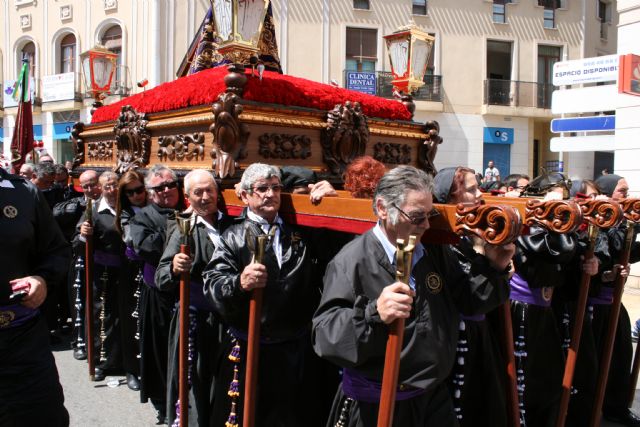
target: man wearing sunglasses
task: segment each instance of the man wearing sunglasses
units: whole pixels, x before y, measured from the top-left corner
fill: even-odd
[[[174,220],[176,210],[181,211],[185,208],[183,194],[175,172],[162,164],[156,164],[149,170],[145,179],[145,185],[149,191],[150,203],[145,206],[132,218],[129,229],[134,251],[144,260],[144,280],[145,286],[141,288],[140,305],[141,326],[140,339],[140,348],[141,360],[140,373],[141,379],[140,390],[142,403],[150,400],[156,411],[159,424],[166,420],[167,346],[169,335],[169,327],[177,294],[173,291],[163,291],[157,288],[155,281],[155,272],[164,250],[168,224]]]
[[[264,289],[261,322],[261,341],[257,382],[260,386],[256,398],[256,417],[259,426],[293,426],[310,425],[304,422],[300,397],[313,395],[302,390],[301,372],[305,364],[305,352],[308,347],[309,326],[317,295],[310,272],[309,248],[299,232],[284,222],[278,215],[282,188],[279,167],[256,163],[246,169],[240,182],[240,197],[248,207],[245,220],[227,228],[204,273],[205,295],[214,306],[215,311],[229,328],[229,333],[224,336],[221,345],[222,353],[227,354],[239,345],[241,356],[237,363],[224,356],[215,375],[216,383],[211,425],[225,425],[233,403],[226,390],[232,383],[234,368],[244,374],[246,367],[246,346],[249,311],[249,297],[252,291],[259,288]],[[257,235],[267,235],[267,242],[263,264],[254,262]],[[240,395],[236,401],[236,414],[243,414],[244,381],[240,382]]]
[[[343,377],[328,423],[334,425],[343,414],[348,417],[345,425],[376,426],[389,324],[398,319],[406,320],[393,425],[401,426],[456,426],[457,422],[446,381],[453,365],[457,342],[460,313],[471,315],[485,313],[508,298],[508,267],[512,251],[498,251],[479,267],[487,275],[496,277],[496,282],[477,285],[461,268],[450,246],[418,243],[429,226],[429,217],[433,215],[433,179],[423,171],[409,166],[400,166],[385,174],[379,182],[374,195],[373,206],[379,222],[374,228],[347,244],[328,266],[324,279],[324,289],[319,307],[314,315],[312,340],[316,353],[343,368]],[[410,235],[416,236],[417,242],[413,255],[411,277],[408,285],[396,280],[395,256],[397,239],[408,240]]]

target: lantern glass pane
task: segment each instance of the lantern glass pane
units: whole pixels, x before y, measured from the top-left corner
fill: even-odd
[[[87,91],[92,91],[91,72],[90,58],[88,55],[82,59],[82,67],[85,85],[85,87]]]
[[[409,50],[409,39],[395,39],[390,42],[389,47],[390,59],[393,67],[393,71],[396,76],[400,77],[405,76],[408,70]]]
[[[428,63],[431,50],[432,42],[428,40],[414,39],[412,49],[411,68],[415,79],[422,81],[426,70],[426,67]]]
[[[106,58],[99,57],[94,59],[93,67],[94,73],[94,81],[97,87],[103,89],[108,86],[110,82],[111,75],[113,70],[113,63],[110,59]]]
[[[240,33],[243,40],[249,42],[256,46],[259,39],[259,32],[263,19],[264,19],[265,5],[263,0],[238,0],[238,33]]]
[[[232,0],[215,0],[213,4],[215,21],[217,31],[219,36],[225,41],[229,40],[232,30]]]

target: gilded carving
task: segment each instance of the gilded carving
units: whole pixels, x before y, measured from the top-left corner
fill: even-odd
[[[373,157],[380,162],[390,164],[409,164],[411,161],[411,146],[404,144],[379,142],[374,145],[374,153]]]
[[[103,141],[87,142],[87,157],[89,161],[109,161],[113,160],[113,140],[106,140],[108,141]]]
[[[341,175],[344,171],[347,165],[357,157],[364,155],[369,136],[369,131],[367,118],[363,113],[359,103],[352,103],[348,101],[343,105],[339,104],[332,110],[328,112],[326,128],[322,130],[321,137],[321,141],[323,149],[323,160],[333,174]]]
[[[229,68],[229,74],[226,75],[224,80],[227,87],[226,92],[220,95],[217,102],[213,104],[214,123],[209,128],[213,135],[213,147],[211,154],[213,161],[212,168],[216,176],[223,178],[233,176],[235,172],[237,160],[246,157],[246,145],[249,135],[248,125],[240,122],[239,117],[243,110],[243,106],[239,102],[242,92],[247,80],[243,66],[232,64]]]
[[[437,172],[434,162],[435,157],[437,153],[438,145],[442,143],[443,139],[439,134],[440,129],[438,121],[426,121],[424,128],[427,137],[419,147],[418,154],[418,166],[430,174],[435,176]]]
[[[132,106],[122,106],[120,115],[114,127],[114,132],[116,137],[117,153],[117,164],[115,170],[116,173],[123,173],[131,169],[147,166],[150,159],[151,137],[146,127],[148,122],[144,113],[138,113]]]
[[[85,152],[84,142],[80,135],[84,130],[84,126],[85,126],[83,122],[76,122],[73,127],[71,133],[71,137],[74,151],[73,168],[77,167],[82,163],[84,158]]]
[[[258,138],[259,142],[259,154],[266,159],[304,159],[311,156],[311,151],[310,149],[311,141],[309,137],[305,135],[296,135],[272,133],[264,133]]]
[[[163,162],[167,160],[174,161],[179,161],[204,160],[204,150],[205,138],[204,133],[200,132],[189,135],[182,135],[164,136],[158,138],[158,149],[157,156],[159,161]]]

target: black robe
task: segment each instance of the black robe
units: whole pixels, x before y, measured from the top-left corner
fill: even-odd
[[[460,335],[455,363],[449,383],[453,393],[454,408],[461,426],[478,427],[484,426],[491,427],[507,427],[506,382],[505,362],[499,346],[499,339],[489,324],[489,320],[483,317],[482,319],[463,319],[460,324]],[[475,252],[472,240],[468,238],[462,238],[459,244],[453,247],[454,252],[457,256],[463,270],[470,274],[479,269],[473,265],[484,262],[483,256]]]
[[[558,413],[565,359],[562,348],[562,340],[557,321],[551,306],[544,306],[513,300],[511,306],[516,362],[519,377],[524,378],[524,382],[519,384],[520,407],[526,412],[525,419],[527,426],[555,426]],[[564,285],[568,278],[569,273],[575,271],[573,263],[579,260],[577,240],[575,234],[564,234],[552,233],[539,228],[532,228],[529,235],[519,237],[516,244],[516,253],[514,257],[515,272],[525,280],[532,293],[540,293],[547,299],[552,298],[551,289]]]
[[[450,396],[444,384],[453,366],[458,336],[460,313],[471,315],[485,313],[506,300],[508,291],[506,272],[495,271],[485,260],[473,265],[475,277],[471,277],[462,270],[455,255],[449,246],[427,245],[425,254],[413,268],[416,286],[416,295],[410,317],[406,319],[404,341],[401,357],[399,379],[400,389],[418,393],[417,397],[395,402],[394,425],[424,426],[429,425],[447,426],[456,425]],[[385,287],[395,282],[395,272],[380,242],[371,230],[345,246],[329,265],[325,274],[323,298],[313,318],[313,345],[318,354],[370,381],[381,383],[388,332],[376,309],[377,298]],[[348,408],[348,426],[375,426],[379,404],[355,400]],[[344,392],[342,386],[338,391],[333,409],[327,425],[334,425],[342,411]],[[439,282],[442,286],[429,290],[425,282],[428,276],[432,285]]]
[[[209,238],[206,226],[196,222],[189,239],[189,245],[193,261],[190,273],[190,280],[193,284],[190,293],[190,321],[192,328],[189,338],[193,343],[193,356],[190,363],[189,426],[204,426],[209,424],[209,413],[213,404],[212,395],[215,382],[213,369],[215,358],[219,350],[219,343],[222,326],[212,310],[212,305],[208,302],[204,304],[202,272],[211,259],[215,248],[213,241]],[[179,367],[179,327],[180,309],[178,304],[171,321],[169,336],[167,415],[169,425],[173,424],[177,414]],[[180,278],[172,273],[172,262],[175,255],[180,252],[181,232],[176,228],[171,235],[156,272],[156,282],[159,289],[172,292],[178,290]],[[222,232],[229,225],[226,219],[220,222],[217,228]],[[199,288],[195,289],[197,283]]]
[[[122,285],[125,280],[123,266],[125,261],[124,254],[124,245],[115,225],[115,215],[105,208],[99,213],[100,199],[93,204],[92,211],[92,216],[94,259],[93,268],[94,354],[96,358],[96,367],[108,373],[121,374],[125,368],[134,369],[135,355],[125,363],[123,356],[124,345],[129,343],[123,342],[121,331],[121,325],[123,321],[129,321],[126,316],[122,317],[121,293],[125,291]],[[73,245],[75,253],[85,253],[85,242],[80,237],[80,227],[87,217],[85,211],[77,225]],[[100,254],[105,254],[109,257],[107,262],[103,262],[105,257]],[[105,335],[100,337],[103,329]]]
[[[0,168],[0,238],[4,243],[0,248],[0,327],[0,425],[7,426],[34,425],[65,426],[69,425],[69,415],[64,406],[64,397],[54,359],[49,346],[49,332],[41,315],[37,312],[28,311],[30,318],[24,317],[22,323],[17,315],[23,306],[11,304],[8,298],[11,293],[9,282],[14,279],[38,274],[51,286],[64,277],[70,258],[69,246],[54,219],[45,199],[35,186],[20,177],[8,174]]]
[[[631,386],[630,382],[631,368],[633,357],[633,350],[631,338],[631,322],[625,306],[621,303],[616,333],[603,406],[603,413],[618,416],[626,413],[628,405],[628,394]],[[598,236],[595,253],[600,261],[599,274],[592,279],[592,294],[598,294],[603,287],[614,288],[615,282],[602,282],[601,273],[612,269],[614,264],[618,264],[624,245],[624,241],[627,228],[626,224],[622,224],[616,228],[601,230]],[[593,329],[599,361],[601,357],[606,338],[611,309],[611,304],[595,304],[593,308]],[[639,230],[636,224],[630,255],[629,263],[632,264],[640,261],[640,243],[635,240]]]
[[[141,383],[140,396],[143,403],[151,400],[157,410],[164,414],[166,405],[167,363],[167,351],[170,323],[177,294],[173,291],[162,291],[155,287],[155,280],[152,284],[145,277],[145,286],[141,289],[140,304],[141,327],[140,348],[141,357],[140,366],[140,377]],[[129,223],[129,231],[134,250],[148,265],[155,269],[158,264],[163,253],[166,239],[168,221],[174,217],[174,209],[162,208],[154,204],[149,204],[139,211]]]
[[[282,265],[279,266],[273,248],[267,247],[264,261],[268,274],[268,281],[264,291],[261,324],[261,343],[260,348],[256,418],[257,426],[294,426],[307,425],[303,408],[307,407],[306,400],[313,399],[313,393],[302,389],[311,317],[316,306],[318,297],[311,274],[310,254],[306,242],[297,230],[284,223],[281,227],[280,241],[282,245]],[[246,358],[246,338],[249,308],[249,294],[240,288],[240,274],[251,261],[252,254],[245,240],[247,229],[253,235],[264,234],[259,225],[248,219],[227,229],[209,264],[203,274],[205,281],[205,295],[213,303],[216,312],[230,329],[241,346],[239,367],[240,395],[237,408],[238,422],[242,424],[244,378]],[[215,426],[224,425],[232,406],[226,390],[232,381],[234,364],[227,358],[233,345],[233,337],[228,334],[223,339],[215,371],[217,383],[210,425]]]

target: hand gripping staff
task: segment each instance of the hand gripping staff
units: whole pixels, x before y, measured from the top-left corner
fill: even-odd
[[[567,351],[560,404],[556,426],[561,427],[565,425],[576,363],[580,344],[591,277],[582,271],[579,287],[579,292],[575,310],[575,316],[570,345]],[[588,248],[583,258],[588,259],[593,257],[596,239],[600,228],[608,228],[617,226],[623,218],[623,212],[619,204],[611,200],[581,200],[577,202],[582,211],[584,220],[588,227]]]
[[[183,272],[180,276],[179,297],[180,299],[179,336],[179,420],[180,426],[188,426],[189,391],[189,365],[188,354],[189,332],[189,315],[190,293],[190,272]],[[181,234],[180,253],[190,256],[189,238],[192,228],[191,216],[182,216],[176,211],[176,220],[179,231]]]
[[[601,357],[596,390],[595,399],[590,422],[590,427],[597,427],[600,423],[603,403],[611,360],[620,309],[622,295],[626,278],[619,273],[615,279],[613,299],[611,306],[609,321]],[[633,243],[634,227],[634,223],[640,222],[640,200],[636,199],[627,199],[620,202],[622,206],[627,223],[624,248],[617,263],[625,266],[629,263],[631,247]]]
[[[253,427],[255,424],[255,410],[260,340],[261,313],[263,298],[263,288],[256,288],[251,291],[249,306],[248,338],[247,343],[247,356],[245,381],[245,390],[243,414],[243,427]],[[248,235],[249,238],[253,244],[253,262],[263,264],[266,246],[269,236],[263,234],[255,237]],[[275,228],[272,229],[275,234]]]
[[[85,247],[85,325],[87,341],[87,356],[90,381],[94,381],[95,379],[94,341],[93,318],[93,234],[86,236]],[[92,223],[93,204],[91,199],[87,199],[85,214],[86,221]]]
[[[400,361],[400,355],[403,342],[405,323],[404,318],[397,318],[389,325],[389,335],[386,349],[381,394],[377,427],[391,427],[392,425],[398,382]],[[408,284],[411,273],[413,251],[415,247],[416,236],[410,235],[408,244],[402,239],[397,239],[396,264],[396,280]]]

